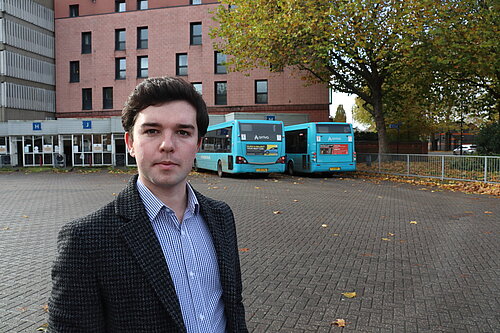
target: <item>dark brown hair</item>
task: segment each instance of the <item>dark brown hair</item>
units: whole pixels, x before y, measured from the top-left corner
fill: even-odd
[[[154,105],[160,105],[164,103],[181,100],[187,102],[195,108],[197,113],[196,118],[198,130],[198,138],[204,136],[208,127],[209,119],[206,105],[202,97],[194,88],[191,84],[181,79],[170,77],[156,77],[146,79],[138,85],[130,95],[122,111],[122,125],[124,129],[132,135],[134,125],[139,112],[148,107]]]

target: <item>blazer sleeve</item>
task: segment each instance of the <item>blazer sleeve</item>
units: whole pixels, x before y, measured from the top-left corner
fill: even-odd
[[[74,333],[83,332],[105,332],[104,314],[102,303],[100,299],[96,274],[96,267],[94,261],[95,255],[91,238],[88,231],[83,228],[81,221],[75,221],[61,229],[58,238],[58,253],[52,269],[52,291],[49,303],[49,332],[70,332]]]

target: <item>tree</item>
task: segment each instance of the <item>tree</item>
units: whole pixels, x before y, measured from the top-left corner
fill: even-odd
[[[478,149],[480,154],[500,154],[500,123],[491,123],[486,125],[481,128],[477,139]]]
[[[339,104],[336,111],[335,117],[333,118],[333,122],[346,122],[346,113],[342,104]]]
[[[220,38],[215,48],[231,56],[228,60],[231,69],[237,71],[246,71],[256,67],[281,68],[288,66],[301,70],[305,80],[327,83],[336,91],[357,95],[370,106],[367,109],[373,117],[378,132],[380,153],[387,153],[386,123],[383,98],[394,87],[390,85],[390,79],[409,63],[408,58],[416,42],[435,17],[435,1],[425,0],[386,1],[356,0],[333,1],[329,0],[303,0],[299,1],[287,0],[223,0],[220,2],[231,7],[221,6],[216,12],[215,19],[220,24],[212,30],[211,37]]]

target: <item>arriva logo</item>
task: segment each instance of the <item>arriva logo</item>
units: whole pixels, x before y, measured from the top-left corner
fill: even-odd
[[[261,136],[255,135],[254,141],[255,140],[268,140],[271,138],[268,136]]]
[[[340,141],[341,139],[342,138],[334,137],[330,137],[329,136],[328,141]]]

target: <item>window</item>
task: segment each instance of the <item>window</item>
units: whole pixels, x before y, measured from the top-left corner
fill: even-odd
[[[83,88],[82,91],[82,110],[91,110],[92,108],[92,89],[90,88]]]
[[[125,50],[126,46],[126,30],[124,29],[115,29],[115,50]]]
[[[176,54],[176,75],[180,76],[184,76],[188,75],[188,57],[186,53],[181,53],[183,54]]]
[[[89,54],[92,52],[91,39],[91,32],[82,32],[82,42],[81,40],[82,48],[81,53],[84,54]]]
[[[190,4],[193,5],[197,5],[202,4],[202,0],[190,0]]]
[[[137,57],[137,77],[141,78],[145,78],[148,77],[148,57],[146,56],[141,56]]]
[[[190,44],[193,45],[201,45],[202,43],[202,24],[199,22],[195,23],[191,23],[190,26]]]
[[[227,105],[227,82],[215,82],[215,104],[218,105]]]
[[[71,61],[70,64],[70,82],[79,82],[80,80],[79,71],[80,73],[79,65],[79,61]]]
[[[79,15],[79,5],[77,4],[75,5],[69,5],[69,16],[72,17],[78,17]]]
[[[112,109],[113,107],[113,88],[111,87],[103,87],[103,109]]]
[[[225,74],[227,73],[226,64],[225,66],[226,59],[226,55],[220,52],[215,51],[217,52],[214,53],[215,65],[215,73],[218,74]]]
[[[267,104],[268,102],[268,84],[267,80],[256,80],[255,83],[255,103],[258,104]]]
[[[201,95],[202,95],[202,83],[192,83],[193,86],[196,91]]]
[[[148,9],[148,0],[137,0],[137,10],[143,10]]]
[[[116,58],[115,61],[115,79],[119,80],[123,79],[126,79],[126,58]]]
[[[148,27],[138,27],[137,30],[137,48],[140,49],[147,49],[148,47]]]
[[[115,0],[115,12],[125,12],[126,10],[126,1],[124,0]]]

